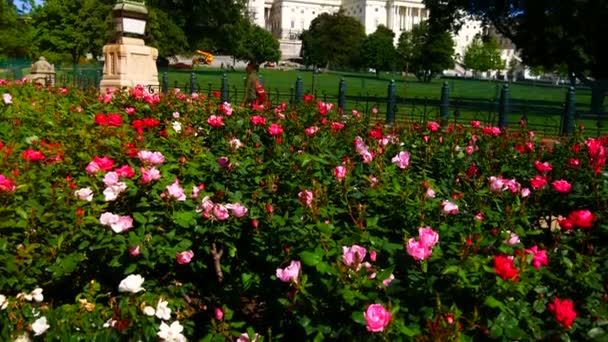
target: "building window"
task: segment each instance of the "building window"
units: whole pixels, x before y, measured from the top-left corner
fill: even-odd
[[[292,19],[291,22],[291,27],[292,29],[295,28],[295,20]]]
[[[375,12],[378,12],[378,8],[375,8]]]
[[[301,14],[304,14],[304,10],[301,10]]]

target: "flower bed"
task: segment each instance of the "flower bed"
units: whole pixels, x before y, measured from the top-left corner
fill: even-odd
[[[118,340],[289,340],[412,340],[429,341],[507,339],[516,340],[560,339],[585,340],[606,338],[607,225],[608,179],[604,170],[608,139],[575,138],[546,145],[523,127],[508,132],[473,121],[472,127],[441,127],[434,122],[387,128],[353,111],[341,116],[334,107],[307,97],[305,104],[293,109],[284,105],[254,112],[218,103],[218,99],[174,92],[165,97],[145,93],[144,89],[98,95],[65,89],[39,89],[28,84],[0,81],[0,275],[0,335],[2,340]]]

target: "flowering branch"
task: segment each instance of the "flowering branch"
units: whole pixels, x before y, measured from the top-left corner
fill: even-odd
[[[216,247],[215,243],[212,243],[211,254],[213,258],[214,266],[218,280],[219,283],[222,283],[223,279],[223,273],[221,269],[221,265],[220,261],[223,254],[223,249],[220,248],[219,253]]]

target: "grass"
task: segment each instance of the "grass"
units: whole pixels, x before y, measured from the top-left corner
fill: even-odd
[[[337,95],[339,83],[341,78],[345,79],[347,95],[366,95],[386,97],[388,84],[391,79],[395,80],[397,96],[407,98],[418,98],[439,99],[441,95],[441,90],[444,80],[436,79],[428,83],[420,82],[411,77],[406,79],[402,76],[397,74],[384,74],[377,78],[372,74],[341,72],[320,73],[313,76],[312,72],[306,71],[260,69],[260,75],[266,88],[271,92],[279,91],[288,93],[290,88],[294,88],[297,77],[302,77],[304,90],[310,92],[314,89],[318,95],[325,93],[332,97]],[[512,83],[510,87],[510,96],[513,101],[527,101],[560,105],[565,101],[566,86],[557,87]],[[462,80],[452,79],[447,81],[450,87],[450,98],[461,98],[487,100],[495,99],[499,94],[500,88],[504,82],[481,80]],[[169,86],[174,86],[175,82],[181,87],[188,83],[192,72],[196,73],[197,82],[203,90],[207,90],[210,85],[212,90],[220,90],[223,71],[218,69],[201,68],[191,71],[168,71]],[[239,89],[244,88],[245,71],[226,72],[231,89],[234,85]],[[587,107],[591,97],[590,90],[584,89],[577,92],[577,106]]]

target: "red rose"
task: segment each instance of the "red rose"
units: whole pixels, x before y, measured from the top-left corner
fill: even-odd
[[[549,309],[555,316],[556,320],[566,328],[570,328],[574,320],[577,316],[577,313],[573,309],[573,302],[567,299],[561,300],[556,297],[554,297],[553,303],[548,304]]]
[[[104,114],[96,114],[95,116],[94,123],[98,125],[105,126],[108,124],[108,119],[106,115]]]
[[[568,193],[571,189],[572,186],[568,181],[564,180],[557,180],[552,183],[553,188],[558,192],[563,193]]]
[[[574,226],[580,228],[591,228],[596,217],[588,210],[575,210],[569,214],[568,219],[572,224]]]
[[[518,270],[515,268],[514,261],[510,258],[504,255],[494,256],[494,269],[497,275],[499,275],[504,280],[509,280],[518,281]]]
[[[574,228],[574,227],[571,221],[570,221],[566,218],[567,219],[562,219],[558,220],[558,223],[561,228],[565,230],[570,230]]]
[[[121,115],[115,114],[109,114],[107,117],[107,124],[110,126],[119,127],[122,123],[122,119]]]
[[[536,190],[538,190],[547,185],[547,180],[545,176],[535,175],[530,181],[531,186]]]
[[[537,161],[534,162],[534,165],[538,172],[548,172],[552,170],[552,167],[550,163],[546,162],[544,162],[544,163],[537,160]]]

